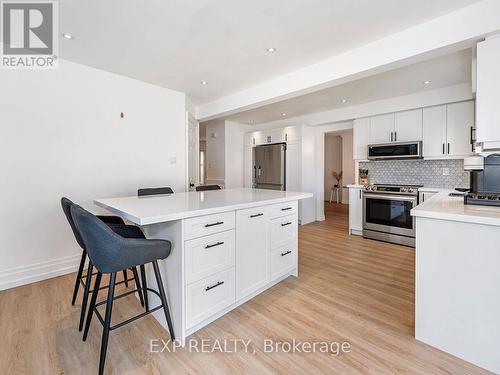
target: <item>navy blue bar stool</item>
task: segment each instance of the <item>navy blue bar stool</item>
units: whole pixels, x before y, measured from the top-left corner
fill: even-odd
[[[89,294],[93,292],[90,288],[91,278],[97,274],[93,272],[93,268],[90,262],[86,275],[83,275],[83,271],[87,257],[87,252],[83,241],[77,227],[75,225],[70,210],[74,204],[70,199],[63,197],[61,200],[61,205],[64,213],[69,223],[75,238],[77,242],[82,249],[82,254],[74,286],[72,301],[72,305],[75,304],[80,285],[81,284],[84,288],[84,292],[80,316],[79,327],[80,332],[83,328],[83,326]],[[126,225],[120,217],[114,216],[100,216],[99,214],[98,219],[110,226],[113,226],[117,231],[120,226]],[[128,282],[133,279],[128,279],[127,270],[123,270],[123,276],[124,280],[116,284],[120,284],[125,283],[125,286],[128,287]],[[133,274],[136,285],[140,285],[137,269],[132,269]],[[141,292],[139,295],[141,302],[144,307],[144,300]],[[105,286],[100,289],[106,288],[108,286]]]
[[[221,187],[218,185],[201,185],[196,187],[196,191],[204,191],[217,190],[221,190]]]
[[[173,328],[166,296],[159,269],[158,260],[167,258],[171,251],[171,242],[166,240],[153,240],[142,238],[126,238],[119,234],[133,235],[132,232],[139,236],[140,229],[134,226],[122,226],[116,231],[98,218],[77,205],[72,205],[71,214],[87,250],[90,260],[97,270],[96,280],[93,288],[95,291],[99,290],[102,274],[110,274],[110,279],[107,300],[97,303],[98,292],[93,292],[86,321],[83,339],[86,340],[94,312],[103,326],[99,368],[99,375],[103,374],[110,331],[123,326],[162,308],[167,321],[171,339],[175,340]],[[129,268],[134,268],[148,263],[152,264],[159,291],[144,287],[142,289],[155,294],[160,298],[161,304],[155,307],[117,324],[111,326],[112,309],[114,300],[118,299],[139,291],[139,287],[134,290],[126,292],[115,297],[114,294],[116,277],[117,273]],[[106,304],[104,319],[98,311],[97,307]]]
[[[169,187],[161,187],[157,188],[144,188],[138,189],[137,195],[140,196],[163,195],[161,194],[174,194],[173,190]]]

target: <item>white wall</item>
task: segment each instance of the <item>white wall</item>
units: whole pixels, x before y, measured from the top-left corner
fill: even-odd
[[[355,179],[355,162],[353,159],[353,134],[352,129],[341,134],[342,140],[342,146],[343,154],[342,159],[343,179],[342,183],[344,187],[345,186],[354,183]],[[344,188],[342,194],[342,204],[349,204],[349,189]]]
[[[225,180],[225,120],[210,121],[206,125],[206,152],[207,174],[207,180]]]
[[[316,194],[316,172],[315,168],[316,154],[316,129],[308,126],[302,126],[301,130],[302,134],[301,143],[301,153],[302,159],[300,164],[301,170],[301,181],[302,179],[301,191],[313,193],[313,197],[302,200],[299,206],[299,215],[301,224],[305,224],[316,221],[316,199],[320,199],[322,200],[323,192],[319,198]]]
[[[339,135],[335,135],[325,134],[324,163],[324,200],[327,201],[330,199],[331,188],[339,182],[333,177],[332,172],[334,171],[338,173],[343,169],[342,160],[342,139]]]
[[[186,158],[185,94],[65,61],[60,61],[60,69],[51,71],[24,71],[0,70],[0,121],[2,133],[0,140],[0,202],[0,239],[0,289],[74,271],[81,253],[74,239],[60,205],[60,198],[65,195],[88,209],[97,211],[92,202],[96,198],[133,195],[139,187],[169,185],[176,191],[184,191],[186,184]],[[120,118],[120,112],[124,112],[124,119]]]
[[[252,128],[248,125],[227,121],[225,123],[225,188],[240,188],[244,187],[244,153],[245,149],[244,142],[244,134]]]

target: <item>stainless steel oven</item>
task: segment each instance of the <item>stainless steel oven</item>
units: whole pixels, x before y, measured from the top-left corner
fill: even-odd
[[[410,213],[411,209],[418,204],[418,187],[412,186],[377,185],[367,187],[363,193],[363,237],[415,247],[415,220]]]

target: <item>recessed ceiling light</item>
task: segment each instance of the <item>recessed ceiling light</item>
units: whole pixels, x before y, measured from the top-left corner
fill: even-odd
[[[346,99],[342,99],[341,102],[343,104],[344,104],[348,101]]]
[[[285,116],[288,114],[284,112],[280,114],[282,115],[280,116]]]
[[[267,52],[272,53],[276,51],[276,48],[272,47],[268,47],[270,48],[267,48]]]
[[[72,35],[67,33],[63,33],[62,35],[65,39],[72,40],[76,38]]]
[[[426,80],[422,82],[424,85],[429,85],[431,82],[432,81]]]
[[[209,83],[207,81],[203,80],[200,82],[202,85],[206,85]]]

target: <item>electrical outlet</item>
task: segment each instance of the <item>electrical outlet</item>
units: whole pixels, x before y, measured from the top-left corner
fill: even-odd
[[[171,158],[170,156],[170,164],[176,164],[177,160],[176,157],[172,156]]]
[[[442,175],[444,176],[448,176],[450,175],[450,171],[449,168],[443,168],[442,171]]]

